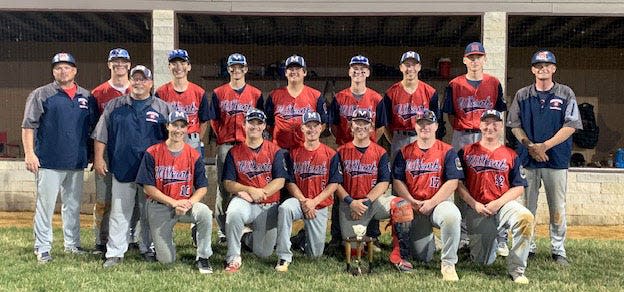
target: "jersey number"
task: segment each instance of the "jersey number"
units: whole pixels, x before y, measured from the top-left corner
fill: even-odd
[[[430,182],[429,183],[431,188],[439,188],[440,184],[440,177],[436,176],[434,176],[430,178]]]
[[[500,188],[501,187],[503,187],[505,180],[504,176],[502,175],[496,175],[495,178],[495,185]]]

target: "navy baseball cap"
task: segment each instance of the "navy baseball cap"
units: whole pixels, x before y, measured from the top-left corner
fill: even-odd
[[[437,118],[434,112],[430,110],[426,109],[425,110],[418,112],[417,113],[415,117],[416,118],[416,122],[423,120],[424,120],[428,121],[432,123],[436,123],[437,122]]]
[[[259,120],[263,122],[263,123],[266,122],[267,116],[266,118],[266,114],[262,111],[254,108],[249,110],[248,110],[245,116],[245,120],[248,122],[252,121],[253,120]]]
[[[138,65],[133,68],[132,68],[130,72],[130,76],[132,76],[136,73],[139,72],[143,74],[145,78],[152,80],[153,80],[153,78],[151,70],[146,67],[142,65]]]
[[[297,65],[304,68],[306,67],[306,64],[304,58],[301,56],[295,55],[291,55],[293,56],[288,57],[285,62],[285,67],[288,68],[288,67]]]
[[[364,65],[368,67],[370,66],[369,59],[366,57],[362,55],[358,55],[352,57],[349,64],[351,66],[355,64],[359,64]]]
[[[416,62],[420,63],[421,61],[420,55],[417,53],[413,51],[408,51],[404,53],[403,53],[401,57],[400,64],[403,64],[406,60],[410,59],[414,59]]]
[[[184,121],[187,125],[188,123],[188,115],[183,111],[172,111],[168,116],[167,122],[170,124],[171,124],[177,121]]]
[[[531,63],[532,65],[538,63],[549,63],[556,64],[556,60],[555,56],[551,51],[545,50],[541,50],[537,52],[532,56]]]
[[[127,50],[126,50],[122,48],[116,48],[114,49],[113,49],[109,52],[108,61],[110,61],[114,59],[125,59],[129,61],[130,61],[130,56]]]
[[[355,121],[360,120],[365,121],[369,123],[372,123],[372,113],[370,110],[366,109],[357,109],[352,113],[351,120],[351,121]]]
[[[239,64],[244,66],[248,66],[247,61],[245,56],[239,53],[234,53],[230,55],[227,60],[227,66],[231,66],[235,64]]]
[[[168,56],[168,61],[170,62],[176,59],[180,59],[188,62],[190,59],[189,55],[187,51],[183,49],[177,49],[171,51]]]
[[[503,119],[502,113],[499,111],[492,109],[491,109],[483,112],[480,119],[482,121],[486,119],[491,117],[497,120],[498,121],[502,121]]]
[[[70,54],[65,52],[61,52],[56,54],[55,54],[52,59],[52,66],[56,65],[55,64],[63,62],[63,63],[67,63],[74,67],[76,67],[76,63],[75,58]]]
[[[305,113],[302,117],[302,123],[304,124],[315,121],[316,122],[321,123],[321,117],[319,113],[312,111]]]
[[[486,55],[485,50],[481,42],[472,42],[466,46],[464,53],[464,57],[466,57],[470,55]]]

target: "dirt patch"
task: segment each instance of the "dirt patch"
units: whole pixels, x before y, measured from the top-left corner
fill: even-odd
[[[620,225],[614,226],[568,226],[567,238],[576,239],[609,239],[624,240],[624,226]],[[7,227],[32,227],[34,212],[0,212],[0,228]],[[83,214],[81,216],[81,224],[82,228],[92,228],[93,224],[93,215]],[[538,237],[548,237],[548,225],[538,225],[536,230]],[[61,228],[61,219],[60,214],[54,214],[53,224],[55,228]]]

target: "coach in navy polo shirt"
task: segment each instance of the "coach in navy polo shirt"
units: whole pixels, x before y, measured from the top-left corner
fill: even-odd
[[[35,89],[27,98],[22,125],[22,140],[25,152],[25,161],[27,169],[35,174],[37,186],[34,226],[35,243],[34,250],[39,263],[46,263],[52,260],[51,254],[52,240],[52,218],[58,193],[61,192],[64,245],[66,253],[79,254],[85,253],[80,247],[80,224],[79,217],[81,196],[83,192],[83,171],[88,162],[87,153],[87,144],[89,133],[97,120],[97,104],[89,91],[77,85],[74,81],[77,71],[76,62],[73,56],[67,53],[57,53],[52,60],[52,71],[54,82]]]
[[[139,248],[146,261],[156,261],[155,257],[151,247],[151,238],[145,208],[146,199],[142,189],[135,181],[143,155],[148,147],[167,139],[167,133],[165,127],[167,117],[172,110],[171,106],[162,100],[151,95],[151,89],[153,85],[152,72],[144,66],[139,65],[130,70],[131,94],[112,99],[106,106],[92,137],[95,141],[94,169],[98,175],[103,175],[110,170],[113,175],[111,208],[106,258],[103,268],[109,268],[121,262],[128,247],[128,231],[135,201],[139,202],[141,230],[141,240]],[[104,149],[107,149],[109,167],[104,160]]]

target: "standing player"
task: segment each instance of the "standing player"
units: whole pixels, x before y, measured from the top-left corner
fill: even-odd
[[[130,93],[130,82],[128,77],[131,64],[131,60],[128,51],[122,48],[111,49],[108,58],[108,67],[110,71],[110,79],[93,89],[92,94],[97,102],[100,114],[102,113],[107,103],[114,98]],[[95,244],[94,254],[101,254],[106,252],[106,244],[108,237],[108,232],[111,198],[112,176],[108,173],[104,177],[97,175],[95,176],[96,194],[96,201],[93,214],[94,222]],[[130,224],[131,228],[130,236],[132,241],[135,238],[134,233],[138,222],[139,212],[138,205],[136,203],[132,219]]]
[[[393,250],[390,255],[390,261],[402,272],[408,272],[412,270],[412,265],[407,260],[409,256],[409,225],[413,218],[412,208],[404,199],[385,194],[390,182],[390,167],[387,153],[382,147],[370,140],[370,133],[372,129],[372,112],[366,109],[356,109],[352,115],[351,124],[352,133],[354,137],[353,141],[339,147],[337,151],[339,155],[343,175],[344,183],[337,188],[337,195],[340,200],[339,213],[340,226],[343,239],[355,236],[353,226],[359,224],[367,226],[371,219],[391,219],[392,227],[392,236]]]
[[[323,130],[328,121],[327,108],[325,103],[325,99],[318,90],[309,87],[304,84],[304,79],[307,75],[307,70],[306,63],[303,57],[294,55],[287,58],[285,62],[286,69],[285,74],[287,81],[287,86],[273,90],[270,94],[264,106],[264,109],[268,118],[267,122],[268,126],[272,128],[273,141],[283,149],[290,150],[303,145],[304,139],[301,129],[301,118],[306,112],[315,111],[321,115],[323,126]]]
[[[410,227],[410,246],[413,257],[424,262],[430,262],[436,249],[432,230],[434,226],[440,229],[442,245],[441,258],[441,273],[445,281],[459,281],[454,265],[458,262],[457,251],[460,239],[460,231],[461,213],[449,198],[457,187],[458,181],[464,177],[458,156],[451,146],[435,138],[438,126],[437,119],[433,111],[425,110],[416,116],[416,124],[417,138],[415,142],[407,145],[398,152],[393,165],[393,188],[396,194],[411,204],[415,214]]]
[[[512,149],[502,145],[502,137],[504,129],[502,118],[502,113],[495,110],[487,110],[482,114],[480,126],[482,137],[479,142],[465,146],[458,155],[462,161],[466,177],[465,183],[460,183],[458,191],[462,198],[470,207],[466,213],[471,258],[477,263],[489,265],[493,263],[496,258],[497,245],[496,240],[498,234],[501,229],[509,229],[512,234],[512,247],[507,258],[507,272],[516,284],[528,284],[529,280],[524,274],[527,266],[527,259],[529,251],[529,242],[532,235],[533,214],[515,200],[522,194],[527,183],[522,168],[520,159]]]
[[[539,189],[543,181],[549,208],[550,218],[551,255],[554,261],[562,265],[569,265],[564,245],[567,227],[565,213],[565,208],[567,181],[567,171],[570,161],[572,145],[572,135],[576,129],[583,129],[574,92],[569,87],[552,81],[557,68],[555,55],[551,51],[542,50],[535,53],[532,58],[532,72],[535,76],[535,83],[519,90],[516,94],[509,111],[509,118],[507,124],[511,128],[514,135],[520,142],[517,151],[522,160],[527,173],[528,187],[525,193],[525,204],[534,216],[536,214]],[[535,254],[536,246],[532,238],[531,245],[531,255]]]
[[[232,147],[245,141],[245,132],[244,125],[245,113],[254,107],[261,108],[263,103],[262,92],[258,89],[246,83],[245,75],[248,71],[248,64],[245,56],[238,53],[234,53],[229,56],[227,62],[227,69],[230,76],[230,82],[222,85],[213,90],[209,112],[209,118],[211,121],[211,125],[216,135],[217,152],[216,157],[217,177],[221,178],[223,174],[223,167],[226,155]],[[226,193],[221,181],[217,186],[215,206],[215,217],[219,228],[218,233],[220,243],[226,243],[225,232],[225,228],[226,212],[231,196]]]
[[[468,72],[451,80],[446,90],[444,105],[442,111],[448,114],[449,121],[453,127],[452,145],[455,151],[459,151],[466,145],[480,141],[481,135],[479,128],[481,115],[485,110],[494,109],[503,112],[507,110],[501,84],[495,77],[484,73],[483,69],[487,59],[484,47],[480,42],[472,42],[465,47],[463,62]],[[507,247],[506,230],[503,230],[499,237],[499,255],[506,256],[509,252]],[[467,247],[468,241],[466,230],[465,218],[462,218],[462,239],[459,247]],[[468,206],[457,196],[456,203],[463,213]]]
[[[334,150],[319,141],[322,129],[321,118],[317,112],[307,112],[302,118],[302,131],[305,137],[304,146],[293,149],[290,154],[289,165],[288,169],[292,171],[287,187],[293,197],[286,200],[278,207],[278,224],[276,253],[279,259],[275,269],[280,272],[286,272],[293,257],[290,238],[293,221],[304,219],[305,241],[303,245],[308,256],[318,257],[323,254],[328,216],[328,208],[333,202],[333,196],[338,184],[342,183],[343,179],[339,169],[339,159]]]
[[[436,90],[428,84],[418,79],[418,75],[421,69],[421,59],[419,54],[413,51],[408,51],[403,54],[401,58],[399,68],[403,75],[403,80],[394,84],[385,92],[384,100],[389,124],[386,132],[387,136],[391,142],[391,149],[390,158],[392,162],[396,154],[402,147],[415,141],[416,133],[414,130],[413,119],[416,113],[425,109],[429,109],[439,116],[438,111],[438,96]]]
[[[336,145],[341,146],[353,140],[349,123],[352,114],[357,108],[370,110],[373,114],[374,126],[376,130],[371,133],[371,141],[376,142],[383,135],[387,120],[383,99],[380,94],[366,86],[366,79],[371,75],[369,59],[362,55],[358,55],[351,58],[348,73],[351,79],[351,86],[337,93],[334,97],[330,107],[330,119],[332,123],[331,129],[336,139]],[[332,239],[329,245],[338,245],[342,240],[338,217],[338,200],[335,200],[332,210],[331,231]],[[379,230],[379,222],[373,218],[367,229],[367,236],[377,238],[381,233]]]
[[[226,256],[227,265],[225,271],[229,273],[234,273],[239,271],[242,264],[241,253],[241,245],[243,240],[245,245],[250,246],[255,254],[261,257],[268,257],[272,254],[276,244],[278,204],[280,199],[280,190],[284,187],[285,181],[288,176],[286,162],[284,158],[284,151],[272,142],[264,140],[262,135],[266,127],[267,116],[261,111],[254,108],[247,112],[244,126],[246,135],[245,143],[234,146],[228,153],[225,161],[222,180],[226,190],[233,195],[226,213],[226,234],[228,249]],[[253,230],[251,236],[243,237],[243,229],[246,224],[253,224]]]
[[[175,261],[176,253],[173,237],[173,227],[179,221],[192,222],[196,225],[198,236],[196,263],[200,273],[209,274],[213,272],[212,268],[208,259],[212,255],[211,242],[212,220],[212,211],[200,200],[206,195],[208,183],[205,172],[205,168],[201,155],[185,142],[188,129],[188,115],[182,111],[170,112],[167,122],[168,137],[166,141],[149,147],[144,155],[135,182],[143,186],[145,192],[149,198],[147,205],[147,215],[156,252],[156,257],[159,262],[167,264]]]
[[[188,75],[191,70],[191,65],[189,56],[187,51],[182,49],[177,49],[170,52],[168,56],[169,64],[169,69],[172,75],[172,81],[161,86],[156,90],[155,95],[169,104],[174,110],[186,112],[189,118],[188,133],[188,143],[204,157],[201,145],[203,137],[206,131],[208,117],[209,103],[204,89],[188,80]]]
[[[52,260],[51,252],[53,236],[52,229],[52,218],[58,193],[61,193],[64,242],[64,252],[74,254],[81,254],[85,253],[80,244],[80,204],[83,191],[84,169],[87,165],[87,146],[89,134],[97,118],[97,106],[95,100],[87,90],[77,85],[74,79],[77,73],[76,62],[73,56],[67,53],[58,53],[52,59],[52,74],[55,81],[34,90],[27,98],[22,125],[22,142],[24,146],[26,168],[35,174],[37,183],[36,204],[34,219],[34,252],[39,263],[44,264]]]
[[[122,262],[124,255],[128,248],[128,235],[129,223],[136,200],[140,203],[141,241],[139,248],[145,260],[150,261],[155,260],[151,245],[151,237],[145,209],[145,196],[142,189],[134,182],[145,150],[150,146],[166,139],[164,128],[168,114],[172,111],[170,106],[163,101],[150,95],[153,83],[151,70],[139,64],[130,71],[131,83],[132,88],[130,94],[116,98],[109,102],[100,118],[95,131],[91,138],[95,139],[94,152],[94,167],[97,174],[104,176],[110,170],[104,159],[104,149],[106,149],[112,177],[112,199],[106,257],[104,268],[110,268]]]

